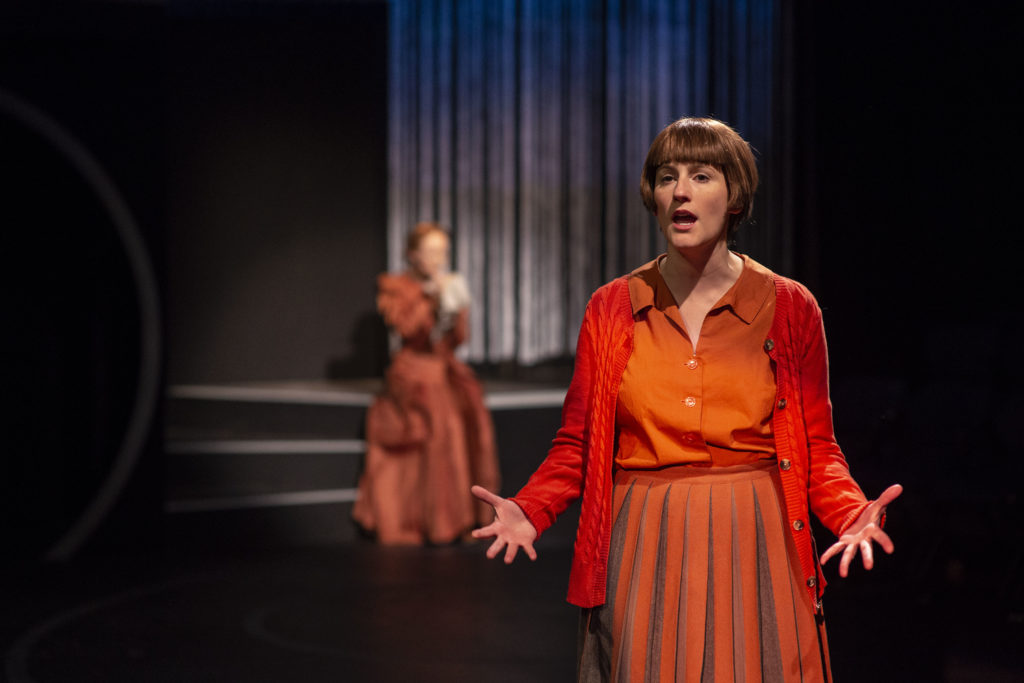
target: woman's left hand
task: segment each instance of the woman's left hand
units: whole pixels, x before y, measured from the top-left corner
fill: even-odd
[[[827,549],[820,559],[820,564],[824,565],[830,558],[842,552],[839,569],[840,577],[846,577],[851,563],[859,548],[864,568],[870,570],[874,564],[872,541],[876,541],[890,555],[894,550],[894,545],[890,538],[881,528],[880,521],[887,505],[900,495],[903,490],[902,485],[894,484],[886,489],[879,497],[865,508],[857,519],[837,541]]]

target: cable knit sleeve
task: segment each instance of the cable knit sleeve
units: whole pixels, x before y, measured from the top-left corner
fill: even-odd
[[[556,518],[576,499],[582,495],[585,470],[585,458],[588,447],[586,421],[592,390],[594,369],[593,334],[594,317],[592,301],[588,306],[578,339],[574,372],[562,409],[562,421],[547,456],[525,485],[513,499],[525,513],[540,534],[553,524]]]
[[[835,438],[829,389],[827,348],[821,310],[811,293],[800,285],[797,312],[797,334],[801,342],[797,351],[798,379],[803,402],[806,437],[809,451],[808,490],[811,509],[827,528],[839,535],[853,522],[867,504],[867,499],[851,474],[846,460]]]

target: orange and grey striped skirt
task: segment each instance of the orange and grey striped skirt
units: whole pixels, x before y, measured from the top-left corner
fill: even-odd
[[[786,528],[775,461],[762,461],[755,464],[724,467],[675,466],[653,471],[619,470],[615,476],[613,499],[613,527],[609,557],[607,603],[582,612],[579,642],[579,680],[588,683],[747,682],[831,681],[824,623],[816,618],[812,599],[799,576],[795,550]]]

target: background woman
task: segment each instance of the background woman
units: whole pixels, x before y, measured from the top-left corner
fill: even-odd
[[[402,342],[387,372],[385,389],[367,412],[367,454],[353,515],[360,525],[386,544],[448,543],[459,539],[480,521],[490,517],[490,509],[468,494],[471,482],[487,481],[492,488],[500,484],[491,418],[484,405],[481,389],[471,369],[455,357],[454,351],[467,337],[470,296],[463,276],[449,271],[451,241],[439,223],[417,223],[407,242],[408,271],[378,276],[377,306],[388,327]]]
[[[575,498],[583,497],[567,599],[581,608],[579,679],[589,681],[818,681],[831,679],[820,599],[824,585],[809,525],[810,510],[840,538],[820,560],[842,552],[840,573],[843,577],[858,550],[867,569],[873,565],[872,540],[891,553],[894,546],[879,526],[885,506],[902,491],[897,484],[870,503],[853,479],[833,434],[821,311],[806,288],[727,248],[729,238],[750,212],[758,178],[750,146],[728,126],[712,119],[683,118],[667,126],[652,143],[642,172],[642,197],[666,239],[666,254],[595,291],[582,322],[573,377],[563,409],[563,421],[547,457],[517,496],[506,500],[477,485],[472,492],[495,508],[495,522],[473,533],[479,538],[495,538],[486,555],[512,561],[520,548],[535,559],[534,541]]]

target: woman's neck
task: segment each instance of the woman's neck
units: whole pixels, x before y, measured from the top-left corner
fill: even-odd
[[[669,246],[667,257],[658,263],[661,274],[678,307],[680,317],[689,337],[695,356],[704,320],[712,308],[740,277],[743,269],[743,259],[729,251],[724,238],[705,253],[684,253]]]
[[[666,257],[660,264],[662,275],[671,291],[689,294],[695,290],[718,289],[724,284],[730,286],[735,282],[742,270],[742,259],[730,251],[724,239],[719,241],[710,249],[683,252],[669,246]]]

